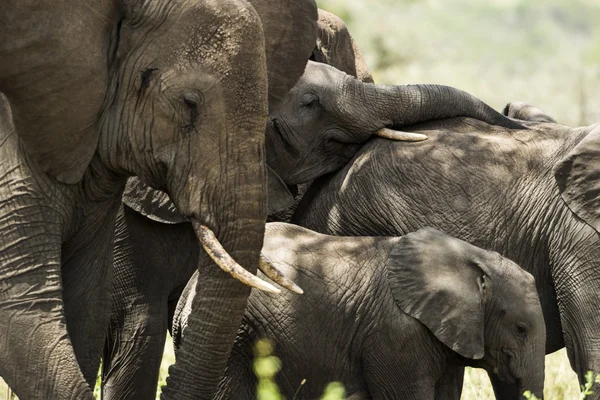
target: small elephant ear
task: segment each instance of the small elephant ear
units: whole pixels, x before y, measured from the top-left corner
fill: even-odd
[[[268,76],[269,98],[269,111],[271,112],[275,110],[288,92],[296,83],[303,73],[307,62],[315,45],[317,34],[317,6],[314,0],[249,0],[260,16],[264,31]]]
[[[165,192],[155,189],[147,185],[139,177],[130,177],[127,182],[122,198],[123,203],[137,212],[152,220],[163,223],[170,224],[176,224],[190,221],[186,217],[179,213],[176,207],[169,197]]]
[[[484,313],[485,299],[489,296],[488,277],[480,266],[484,266],[485,251],[432,228],[423,228],[416,232],[403,236],[393,249],[387,263],[389,281],[393,296],[397,304],[403,311],[427,326],[440,341],[459,354],[470,359],[481,359],[484,354]]]
[[[373,83],[373,79],[365,62],[355,42],[349,32],[343,20],[339,17],[329,12],[319,9],[318,34],[316,46],[311,56],[311,60],[330,65],[367,83]]]
[[[597,127],[585,137],[560,161],[554,167],[554,176],[563,199],[572,212],[600,233],[600,127]]]
[[[271,215],[288,209],[294,204],[294,196],[283,181],[274,170],[267,165],[267,169],[268,175],[267,179],[268,185],[268,214]]]

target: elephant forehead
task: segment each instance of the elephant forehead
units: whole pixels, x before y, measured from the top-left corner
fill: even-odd
[[[259,20],[254,11],[249,7],[224,7],[220,10],[218,5],[211,6],[217,9],[207,17],[205,9],[207,5],[198,5],[187,12],[175,22],[175,34],[170,35],[171,49],[171,57],[190,62],[212,63],[220,68],[226,68],[228,64],[223,64],[223,61],[239,54],[252,37],[256,42],[263,35]],[[235,3],[230,1],[225,3]]]

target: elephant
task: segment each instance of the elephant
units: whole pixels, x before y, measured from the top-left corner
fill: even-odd
[[[369,141],[342,170],[316,181],[303,197],[291,221],[321,233],[344,236],[383,235],[403,235],[425,226],[430,226],[479,247],[495,251],[513,260],[535,277],[545,319],[547,336],[546,349],[547,354],[566,346],[570,364],[583,384],[586,371],[600,372],[600,352],[598,336],[600,293],[595,285],[600,278],[600,258],[598,177],[600,140],[600,125],[573,128],[550,122],[523,121],[529,130],[508,130],[466,118],[454,118],[411,126],[410,130],[428,135],[428,141],[409,144],[376,139]],[[600,398],[597,387],[592,399]]]
[[[537,107],[525,102],[515,101],[517,102],[508,103],[503,111],[503,114],[509,117],[517,119],[529,121],[544,122],[551,122],[556,123],[557,121],[553,118]]]
[[[468,115],[509,128],[520,128],[521,124],[500,114],[473,96],[453,88],[433,85],[395,86],[377,86],[360,80],[330,65],[309,61],[304,73],[293,88],[283,99],[279,107],[271,112],[265,128],[269,207],[270,214],[282,209],[293,202],[293,196],[288,187],[313,180],[344,165],[368,138],[377,133],[408,140],[424,140],[425,136],[385,129],[402,127],[402,123],[459,115]],[[199,249],[191,224],[178,213],[165,194],[147,187],[143,182],[130,180],[123,197],[124,206],[117,225],[115,248],[115,291],[113,308],[103,360],[103,395],[108,398],[150,397],[155,389],[168,321],[180,293],[196,268]],[[326,50],[325,43],[335,46],[338,52],[345,47],[357,63],[363,61],[354,45],[334,32],[345,32],[337,22],[335,30],[328,29],[334,17],[330,14],[321,13],[319,35],[328,34],[328,40],[316,41],[317,49],[335,61],[334,52]],[[373,115],[366,115],[364,110],[351,121],[347,121],[367,94],[379,98],[388,97],[397,109],[395,115],[384,107]],[[323,101],[336,98],[335,93],[343,83],[347,99],[340,99],[337,105]],[[363,78],[368,79],[363,66],[351,68],[343,64],[349,73],[361,72]],[[327,134],[310,137],[311,129],[326,126]],[[198,290],[207,290],[199,285]],[[316,96],[324,100],[315,101]],[[205,279],[200,272],[203,285]]]
[[[260,338],[270,338],[274,343],[282,368],[276,379],[281,392],[286,398],[317,399],[329,381],[339,381],[344,384],[348,396],[356,395],[359,399],[460,399],[465,365],[484,368],[500,382],[514,383],[512,392],[504,392],[501,399],[517,399],[527,389],[541,397],[544,383],[545,326],[533,276],[508,259],[496,253],[479,248],[432,228],[423,228],[401,237],[343,237],[323,235],[299,226],[283,223],[268,223],[261,256],[278,266],[304,289],[304,296],[288,293],[279,297],[253,290],[220,387],[218,399],[255,399],[257,380],[253,371],[253,347]],[[187,323],[196,282],[192,279],[183,292],[174,317],[173,332],[175,347],[185,343]],[[298,388],[304,378],[307,383]]]
[[[266,290],[279,290],[255,277],[267,213],[264,126],[269,110],[275,110],[303,72],[317,35],[317,8],[314,0],[273,1],[257,0],[251,4],[243,0],[141,1],[122,0],[80,1],[58,0],[51,4],[6,0],[0,10],[0,90],[3,94],[0,111],[1,163],[0,211],[2,239],[0,243],[0,324],[5,330],[0,346],[0,374],[21,399],[92,399],[110,312],[113,248],[116,216],[121,205],[121,196],[129,176],[139,176],[145,183],[168,193],[179,213],[192,221],[196,238],[223,269],[236,270],[243,280]],[[240,323],[250,289],[214,266],[202,270],[207,283],[198,299],[197,337],[192,352],[184,349],[177,365],[173,366],[163,399],[212,399]],[[198,369],[183,366],[200,365]]]

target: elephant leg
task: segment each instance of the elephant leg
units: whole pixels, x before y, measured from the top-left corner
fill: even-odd
[[[122,212],[118,213],[115,231],[114,257],[115,273],[112,310],[108,335],[105,347],[103,367],[103,397],[109,399],[154,398],[170,315],[168,310],[175,306],[182,289],[197,267],[198,242],[189,223],[167,224],[153,221],[124,205]]]
[[[123,213],[117,216],[114,262],[115,268],[115,276],[113,294],[113,304],[108,335],[105,344],[103,370],[102,397],[106,399],[128,399],[132,398],[149,399],[155,397],[159,371],[165,340],[165,333],[167,329],[167,298],[158,293],[151,293],[153,288],[143,283],[147,281],[138,279],[139,275],[150,272],[147,264],[136,259],[128,226]]]
[[[97,209],[90,209],[85,212],[87,217],[78,222],[80,227],[63,246],[63,265],[62,269],[63,293],[68,331],[74,346],[76,356],[86,380],[91,387],[95,385],[110,315],[113,267],[112,269],[114,230],[114,221],[120,202],[120,196],[94,205]]]
[[[0,342],[0,374],[19,397],[23,399],[93,399],[91,388],[86,382],[78,364],[72,344],[67,331],[64,304],[62,299],[61,256],[62,218],[48,205],[49,199],[42,195],[38,197],[31,191],[23,191],[24,187],[33,187],[32,182],[19,182],[20,187],[11,187],[17,181],[10,178],[8,174],[3,174],[0,180],[0,216],[2,223],[0,249],[0,324],[2,328],[2,338]]]
[[[581,384],[585,383],[585,376],[588,371],[593,371],[594,375],[600,374],[600,333],[598,329],[600,325],[600,315],[598,311],[600,304],[600,291],[597,286],[600,281],[600,269],[598,263],[600,259],[600,239],[597,233],[586,226],[580,230],[579,246],[571,251],[562,253],[569,259],[563,261],[561,271],[553,271],[553,276],[561,318],[565,346],[572,368],[578,375]],[[593,389],[594,394],[585,399],[600,399],[600,385],[596,384]],[[577,223],[584,225],[582,221]]]

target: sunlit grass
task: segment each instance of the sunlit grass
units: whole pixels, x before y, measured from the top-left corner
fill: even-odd
[[[564,349],[547,356],[546,357],[546,377],[544,394],[546,399],[559,400],[568,400],[579,399],[580,393],[578,387],[577,377],[570,366]],[[493,393],[487,375],[483,370],[467,368],[461,400],[478,400],[493,399]],[[159,387],[157,391],[156,399],[159,399],[160,391],[160,386],[165,384],[168,373],[168,368],[174,361],[174,356],[171,338],[168,336],[160,371]],[[7,387],[0,377],[0,400],[7,400]],[[333,386],[331,389],[335,395],[339,388]]]
[[[545,385],[544,394],[546,399],[561,400],[569,400],[578,399],[580,394],[577,377],[571,368],[566,353],[564,349],[546,356],[545,379]],[[494,399],[493,391],[486,373],[484,370],[467,368],[466,372],[461,400],[471,400]]]

